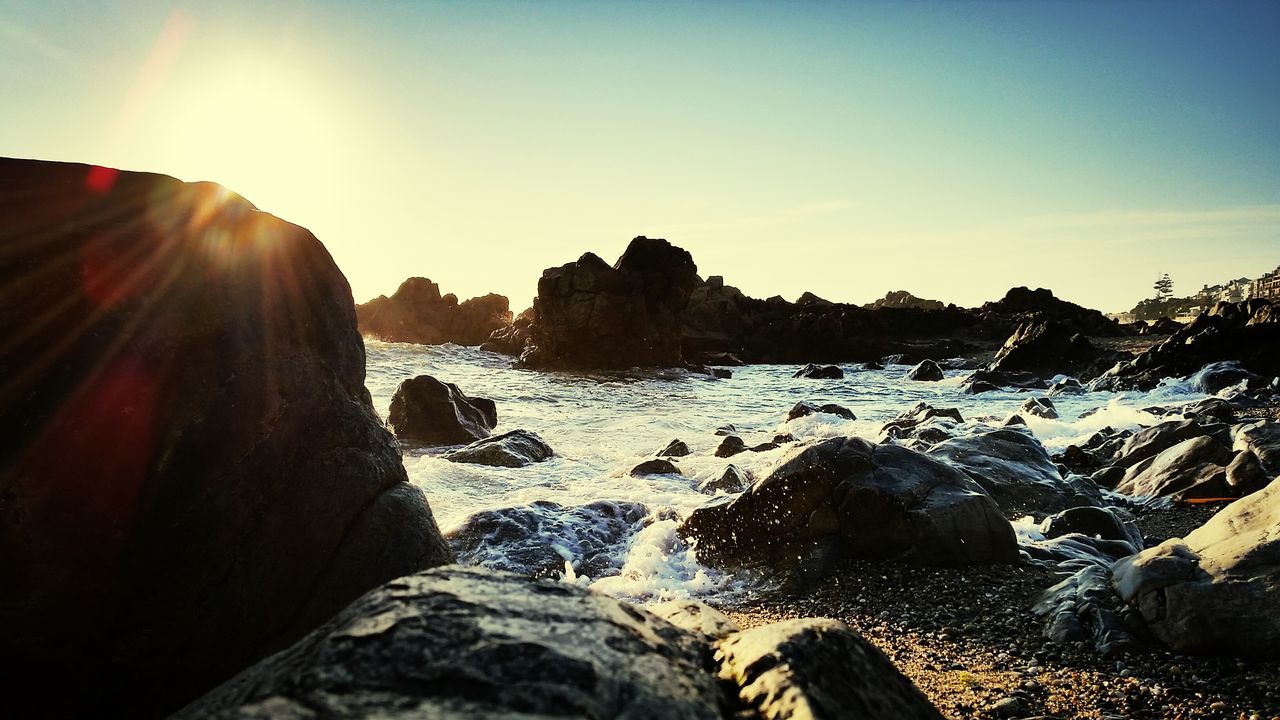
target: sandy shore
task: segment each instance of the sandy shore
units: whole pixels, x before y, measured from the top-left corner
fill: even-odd
[[[1280,718],[1280,661],[1260,662],[1183,656],[1157,649],[1103,658],[1091,648],[1055,646],[1043,638],[1042,623],[1030,610],[1039,594],[1059,579],[1052,571],[1028,565],[951,569],[919,568],[880,562],[848,561],[832,577],[812,587],[775,590],[735,606],[721,608],[745,628],[791,618],[817,616],[837,618],[849,624],[888,655],[948,718],[1200,718],[1263,719]],[[1183,507],[1143,513],[1139,523],[1148,538],[1178,536],[1202,523],[1216,508]]]

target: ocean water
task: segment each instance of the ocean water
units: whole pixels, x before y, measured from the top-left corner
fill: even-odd
[[[448,448],[404,448],[404,463],[411,481],[425,491],[442,530],[447,534],[477,512],[516,507],[547,516],[545,542],[565,559],[562,579],[641,603],[687,597],[726,597],[745,590],[747,580],[701,566],[693,549],[676,536],[678,518],[713,499],[694,489],[700,480],[717,477],[732,463],[758,480],[796,451],[793,443],[773,451],[743,453],[724,460],[712,454],[722,439],[714,434],[718,427],[731,423],[749,447],[770,440],[777,433],[790,433],[799,441],[838,436],[858,436],[877,442],[882,424],[921,402],[959,409],[966,422],[957,429],[962,433],[998,426],[1030,397],[1044,394],[997,391],[974,396],[962,394],[961,381],[970,371],[948,371],[943,382],[906,381],[907,365],[889,365],[885,371],[858,371],[847,365],[844,380],[793,379],[797,365],[758,365],[734,368],[731,380],[674,370],[598,374],[552,373],[512,369],[509,357],[455,345],[427,346],[367,341],[367,384],[379,412],[385,419],[394,391],[401,381],[423,373],[458,385],[467,395],[491,398],[497,403],[499,423],[494,433],[521,428],[538,433],[555,451],[553,459],[516,469],[454,463],[439,458]],[[1054,398],[1061,419],[1051,420],[1023,415],[1033,433],[1051,452],[1084,440],[1103,427],[1134,429],[1160,421],[1142,408],[1190,402],[1204,397],[1184,382],[1168,382],[1151,392],[1099,393]],[[597,528],[580,526],[606,522],[590,513],[567,517],[563,511],[531,505],[542,500],[572,507],[602,501],[642,504],[643,519],[604,545],[608,563],[585,563],[579,538]],[[629,470],[678,438],[689,446],[693,454],[677,460],[684,476],[630,477]],[[839,403],[858,416],[851,422],[826,413],[785,422],[788,409],[801,400]],[[485,564],[510,567],[499,544],[473,560]]]

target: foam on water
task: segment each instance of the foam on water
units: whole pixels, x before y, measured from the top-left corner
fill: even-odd
[[[548,461],[516,469],[452,463],[439,457],[447,448],[407,448],[404,460],[411,481],[425,490],[441,528],[448,533],[478,511],[528,506],[538,500],[574,507],[599,500],[643,503],[649,516],[616,545],[618,555],[601,578],[575,572],[568,561],[564,579],[618,596],[643,601],[733,593],[743,586],[738,579],[699,565],[694,551],[676,535],[677,520],[713,499],[696,491],[699,481],[717,477],[732,463],[758,480],[795,452],[793,444],[765,452],[744,452],[726,460],[712,456],[721,439],[714,429],[731,422],[749,447],[770,441],[775,434],[791,433],[799,442],[853,434],[876,442],[882,425],[919,402],[959,409],[966,420],[959,432],[996,427],[1036,393],[1004,391],[965,395],[960,384],[970,371],[947,371],[943,382],[915,382],[904,379],[909,366],[891,365],[884,371],[860,371],[847,366],[844,380],[793,379],[797,367],[760,365],[733,368],[733,379],[719,380],[682,371],[631,373],[545,373],[511,369],[508,357],[451,345],[425,346],[367,341],[367,383],[378,411],[385,416],[396,387],[403,380],[425,373],[456,384],[469,395],[491,398],[498,404],[499,432],[522,428],[538,433],[557,453]],[[1143,407],[1191,402],[1203,397],[1186,382],[1169,382],[1149,393],[1094,393],[1053,398],[1061,418],[1052,420],[1023,415],[1032,432],[1052,451],[1083,440],[1104,427],[1133,429],[1159,421]],[[653,455],[675,437],[686,442],[693,454],[675,459],[683,475],[631,477],[631,468]],[[823,413],[785,422],[787,410],[800,400],[844,405],[857,415],[854,421]],[[567,544],[549,536],[547,543],[572,556]],[[1032,541],[1030,526],[1019,534]]]

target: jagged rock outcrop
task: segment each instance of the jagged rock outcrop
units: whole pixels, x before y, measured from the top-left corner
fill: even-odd
[[[386,341],[425,344],[481,345],[494,332],[511,324],[512,318],[507,297],[492,293],[460,302],[453,293],[442,296],[438,285],[426,278],[415,277],[405,280],[391,297],[381,296],[356,307],[359,330],[365,335]]]
[[[863,307],[875,310],[888,308],[893,309],[902,309],[907,308],[925,310],[943,310],[946,306],[943,302],[919,298],[904,290],[889,291],[884,298],[879,299]]]
[[[1097,310],[1089,309],[1055,297],[1050,290],[1042,288],[1031,290],[1025,287],[1016,287],[1009,290],[1001,300],[985,303],[977,312],[986,321],[994,325],[1000,322],[1008,323],[1007,327],[1011,329],[1016,326],[1030,322],[1054,321],[1065,325],[1075,332],[1086,335],[1106,337],[1123,336],[1129,334],[1126,329]]]
[[[1123,362],[1094,380],[1090,387],[1102,390],[1149,390],[1166,378],[1180,378],[1190,376],[1211,363],[1234,361],[1250,373],[1267,377],[1280,376],[1280,315],[1267,300],[1256,299],[1240,303],[1220,303],[1209,312],[1203,314],[1162,342],[1129,361]]]
[[[392,399],[389,411],[388,424],[399,439],[427,445],[448,445],[469,443],[489,437],[491,431],[497,424],[496,404],[490,399],[466,396],[454,383],[444,383],[429,375],[422,375],[401,382]]]
[[[534,315],[533,308],[528,308],[515,317],[511,324],[493,330],[488,339],[479,346],[481,350],[517,357],[521,355],[530,340],[530,328],[532,324]]]
[[[534,303],[528,339],[518,362],[523,366],[538,369],[620,369],[638,366],[676,367],[682,364],[680,316],[699,281],[691,254],[663,240],[637,236],[612,268],[594,254],[587,253],[573,263],[545,270],[538,284],[538,295]]]
[[[694,511],[679,528],[681,536],[695,541],[699,560],[722,565],[779,565],[821,575],[830,561],[841,557],[890,558],[919,564],[949,566],[1013,561],[1018,556],[1012,528],[982,489],[961,472],[921,454],[893,445],[874,445],[859,438],[832,438],[804,448],[732,501],[714,503]]]
[[[495,436],[491,436],[444,454],[443,458],[452,462],[514,468],[544,461],[555,455],[553,449],[535,433],[520,428]]]
[[[787,422],[803,417],[818,414],[831,414],[846,420],[856,420],[854,413],[841,405],[830,403],[820,405],[806,401],[800,401],[789,410],[786,417]]]
[[[1062,373],[1089,377],[1105,369],[1102,365],[1107,365],[1116,359],[1112,355],[1096,348],[1084,335],[1077,332],[1063,322],[1051,320],[1043,321],[1037,320],[1020,325],[999,350],[987,369],[997,372],[1028,372],[1046,377]]]
[[[365,386],[365,356],[349,286],[323,245],[308,231],[255,209],[248,201],[216,185],[73,164],[2,159],[0,165],[0,323],[7,331],[0,352],[0,426],[6,430],[0,457],[0,664],[6,668],[6,710],[13,716],[149,716],[165,714],[264,655],[282,648],[369,589],[397,576],[452,560],[421,492],[408,483],[394,438],[380,424]]]

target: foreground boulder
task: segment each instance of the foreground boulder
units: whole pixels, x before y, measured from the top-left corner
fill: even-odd
[[[1150,497],[1169,497],[1178,500],[1224,498],[1258,490],[1259,486],[1237,489],[1228,486],[1227,467],[1235,458],[1233,451],[1209,436],[1199,436],[1170,447],[1155,456],[1130,467],[1121,481],[1116,487],[1117,491],[1128,495]]]
[[[696,541],[697,555],[701,561],[727,565],[770,563],[822,562],[842,557],[887,558],[922,564],[949,566],[1013,561],[1017,556],[1013,530],[990,498],[962,473],[911,450],[892,445],[874,445],[858,438],[832,438],[803,449],[731,502],[714,503],[694,511],[678,530],[682,536]],[[824,572],[822,567],[800,567],[804,571]],[[814,549],[825,557],[813,560]]]
[[[1232,503],[1183,539],[1172,539],[1117,563],[1113,569],[1113,583],[1121,598],[1138,611],[1155,637],[1177,652],[1280,658],[1280,565],[1280,483],[1273,482],[1262,490]]]
[[[523,366],[538,369],[623,369],[633,367],[674,367],[682,365],[680,316],[697,284],[696,266],[688,252],[663,240],[637,236],[612,268],[595,254],[587,253],[575,262],[545,270],[540,278],[527,340],[519,361]]]
[[[441,295],[438,285],[426,278],[416,277],[405,280],[391,297],[382,296],[356,307],[359,329],[364,335],[387,341],[426,344],[454,343],[461,345],[481,345],[495,332],[513,322],[508,299],[494,293],[460,302],[454,294]]]
[[[396,391],[391,402],[388,423],[398,438],[428,445],[447,445],[468,443],[488,437],[497,422],[496,406],[491,399],[467,397],[455,384],[442,382],[429,375],[422,375],[402,382]]]
[[[535,433],[521,429],[517,429],[497,436],[492,436],[445,454],[443,458],[453,462],[515,468],[546,460],[554,455],[554,451]]]
[[[79,165],[0,159],[0,321],[7,339],[0,347],[0,426],[6,429],[0,459],[0,663],[6,670],[6,709],[11,716],[157,716],[167,713],[255,660],[290,643],[367,590],[392,578],[451,560],[422,492],[408,484],[394,438],[381,426],[364,385],[365,357],[348,284],[321,243],[308,231],[256,210],[248,201],[215,185]]]
[[[944,441],[930,448],[928,455],[962,470],[975,481],[1009,514],[1055,512],[1079,505],[1098,505],[1101,501],[1097,488],[1085,478],[1064,479],[1039,441],[1027,433],[1009,428],[990,432],[973,434]]]

